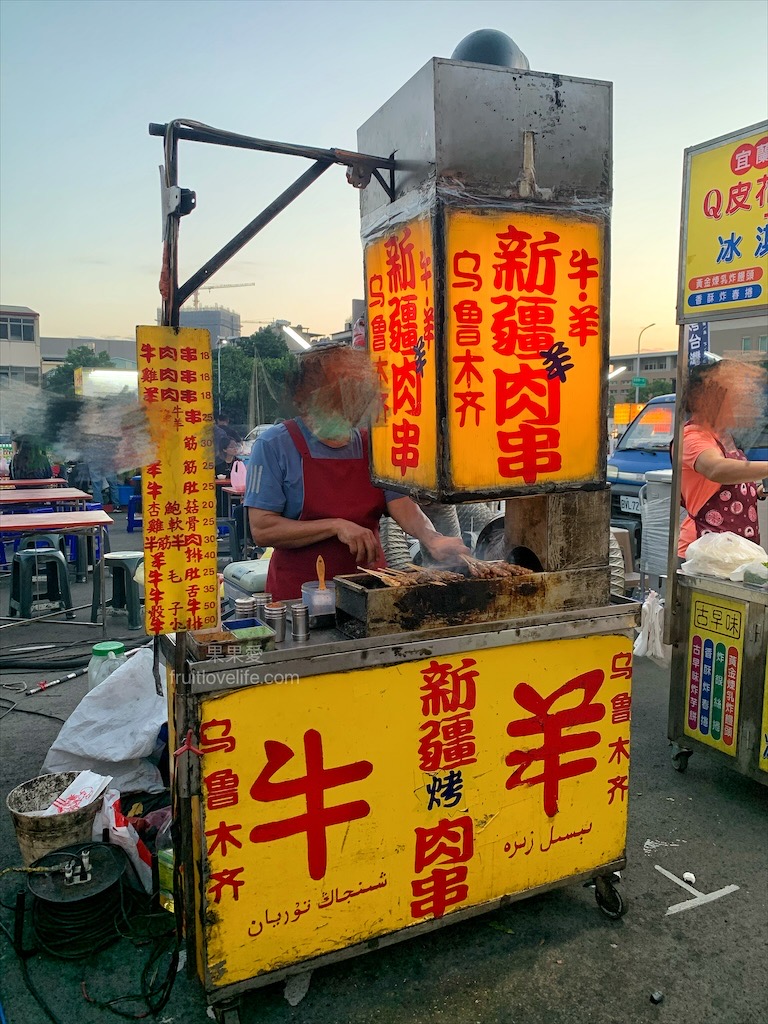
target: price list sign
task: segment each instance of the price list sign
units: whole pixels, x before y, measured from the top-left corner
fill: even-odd
[[[217,542],[215,485],[214,481],[212,372],[209,331],[146,326],[137,328],[138,396],[147,416],[154,460],[142,468],[142,509],[145,563],[145,620],[147,632],[151,635],[216,626],[217,620]]]

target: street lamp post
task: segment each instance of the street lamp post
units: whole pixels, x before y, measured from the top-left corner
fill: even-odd
[[[636,377],[640,378],[640,343],[643,333],[651,327],[655,326],[654,322],[642,328],[638,336],[637,343],[637,362]],[[639,404],[639,385],[635,385],[635,405]]]
[[[217,340],[217,370],[218,412],[218,416],[221,417],[222,411],[222,395],[221,372],[221,351],[229,339],[219,337]]]

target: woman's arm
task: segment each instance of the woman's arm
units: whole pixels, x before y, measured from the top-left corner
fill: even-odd
[[[293,520],[276,513],[252,507],[248,507],[249,523],[253,540],[258,546],[288,549],[301,548],[327,539],[336,538],[347,546],[359,564],[364,565],[376,561],[378,550],[375,537],[372,531],[344,519]]]
[[[768,461],[744,461],[725,458],[717,448],[710,448],[701,452],[694,463],[694,470],[715,483],[728,484],[735,484],[759,481],[768,475]]]
[[[447,537],[438,533],[420,507],[410,497],[404,496],[388,501],[387,506],[388,512],[405,533],[417,539],[423,545],[434,560],[440,562],[456,561],[462,554],[468,556],[469,552],[460,537]]]

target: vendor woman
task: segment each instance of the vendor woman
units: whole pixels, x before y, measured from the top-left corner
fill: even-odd
[[[323,555],[327,578],[356,572],[358,566],[376,568],[386,565],[378,531],[381,515],[389,514],[407,534],[419,540],[435,562],[453,562],[468,552],[459,538],[440,536],[415,502],[398,492],[380,489],[371,483],[366,430],[356,428],[375,411],[379,390],[375,374],[366,353],[346,346],[329,345],[317,347],[300,356],[291,394],[299,415],[266,431],[254,443],[249,462],[244,503],[248,510],[251,535],[257,545],[273,548],[266,588],[275,600],[301,598],[301,584],[316,579],[316,557]]]
[[[680,527],[678,556],[684,559],[689,543],[707,533],[731,532],[760,544],[757,502],[766,496],[760,480],[768,475],[768,461],[749,461],[731,436],[734,429],[754,427],[765,416],[766,375],[764,370],[727,360],[691,367],[684,404],[690,417],[683,428],[683,450],[681,484],[681,500],[688,514]]]

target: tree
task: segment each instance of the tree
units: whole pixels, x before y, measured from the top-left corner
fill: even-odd
[[[671,379],[659,379],[651,381],[646,385],[639,389],[640,403],[647,403],[651,398],[663,395],[674,393],[676,389],[676,381]]]
[[[214,359],[214,398],[216,411],[219,406],[219,391],[218,368],[220,362],[221,372],[221,409],[229,416],[232,423],[251,428],[259,422],[268,423],[279,417],[285,417],[291,413],[288,391],[288,380],[295,366],[295,357],[289,352],[281,334],[266,326],[249,337],[243,337],[222,347]]]
[[[103,350],[97,354],[89,347],[84,345],[73,349],[69,349],[64,362],[43,375],[43,387],[48,390],[67,395],[74,395],[74,369],[85,367],[110,367],[115,366],[108,353]]]

